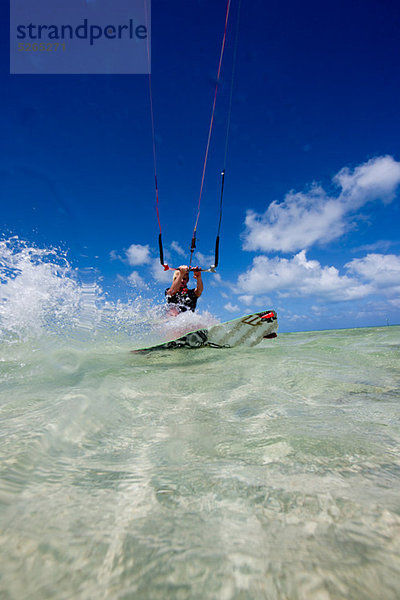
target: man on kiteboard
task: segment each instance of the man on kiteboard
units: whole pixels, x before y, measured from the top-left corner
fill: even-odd
[[[197,284],[195,289],[188,289],[187,287],[189,280],[189,269],[186,265],[182,265],[174,272],[173,281],[171,287],[166,289],[165,293],[167,301],[167,303],[174,305],[173,309],[177,311],[175,314],[189,310],[193,312],[195,311],[198,298],[200,297],[203,291],[203,283],[200,269],[194,269],[193,273],[196,280]]]

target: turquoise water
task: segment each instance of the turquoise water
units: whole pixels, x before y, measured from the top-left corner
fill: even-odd
[[[400,575],[400,430],[399,425],[400,327],[283,334],[252,349],[206,349],[157,352],[147,355],[130,354],[139,317],[132,308],[109,307],[99,316],[93,287],[75,287],[67,272],[44,269],[42,259],[38,261],[41,298],[34,302],[35,278],[26,271],[20,255],[18,266],[37,312],[29,317],[16,274],[5,277],[1,319],[3,336],[0,351],[0,597],[6,599],[218,599],[319,600],[398,599]]]

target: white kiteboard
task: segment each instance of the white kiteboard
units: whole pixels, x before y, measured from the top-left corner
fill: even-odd
[[[172,340],[153,346],[131,351],[134,353],[139,353],[157,350],[184,348],[200,348],[204,347],[221,348],[230,348],[239,346],[250,347],[256,345],[264,338],[269,338],[276,337],[278,328],[278,324],[276,312],[272,310],[267,310],[261,312],[255,313],[223,323],[214,325],[207,329],[200,329],[189,332],[182,336]]]

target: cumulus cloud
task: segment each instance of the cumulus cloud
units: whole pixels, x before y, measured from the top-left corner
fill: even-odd
[[[379,289],[392,288],[396,290],[400,290],[400,256],[390,254],[386,255],[380,254],[369,254],[362,258],[354,259],[345,265],[349,272],[368,281],[374,282]]]
[[[271,298],[263,295],[257,296],[245,294],[238,296],[238,300],[247,308],[254,307],[265,307],[269,305],[272,306],[272,302]]]
[[[260,215],[252,211],[248,211],[245,220],[246,230],[244,236],[244,250],[252,250],[290,252],[309,247],[321,240],[327,242],[341,236],[345,232],[344,209],[342,203],[329,197],[321,187],[314,186],[307,194],[290,192],[282,203],[272,202],[264,214]]]
[[[238,298],[240,301],[242,303],[249,306],[253,304],[254,304],[254,296],[249,294],[244,294],[238,297]]]
[[[153,260],[150,269],[151,275],[155,281],[165,284],[172,284],[173,272],[174,271],[170,270],[165,271],[159,261],[160,260]]]
[[[240,294],[262,294],[276,292],[283,296],[301,297],[314,296],[330,300],[353,300],[363,298],[375,291],[373,285],[345,275],[340,275],[338,269],[332,266],[322,266],[317,260],[308,260],[304,250],[289,259],[277,257],[271,259],[265,256],[258,256],[254,258],[252,265],[246,272],[239,276],[236,291]]]
[[[346,198],[352,208],[357,208],[372,200],[379,199],[386,203],[391,202],[395,196],[396,189],[400,182],[400,162],[395,161],[390,155],[373,159],[357,167],[351,172],[348,168],[344,168],[334,177],[333,181],[342,188],[341,197]]]
[[[400,182],[400,162],[395,161],[390,155],[372,159],[354,169],[343,168],[333,179],[333,183],[341,189],[336,196],[329,195],[322,187],[314,184],[308,192],[289,192],[283,202],[272,201],[265,213],[259,214],[251,210],[247,212],[245,221],[246,229],[244,233],[244,249],[249,250],[292,252],[308,248],[315,244],[329,242],[341,236],[354,225],[355,212],[367,203],[376,200],[388,203],[393,200]]]
[[[147,264],[151,262],[150,251],[149,245],[132,244],[126,251],[126,255],[129,265],[133,266],[137,266]]]
[[[139,274],[137,271],[133,271],[128,277],[128,281],[132,286],[137,287],[144,289],[148,289],[148,286],[145,281]]]
[[[239,311],[239,307],[238,305],[234,305],[230,302],[229,302],[223,307],[229,312],[230,312],[234,313]]]
[[[212,277],[210,281],[210,285],[214,287],[221,285],[223,282],[220,274],[215,272],[214,272]]]
[[[181,256],[185,256],[186,253],[185,252],[178,242],[174,241],[171,244],[171,249],[179,255]]]
[[[194,263],[199,266],[203,268],[207,268],[212,265],[213,265],[215,260],[215,256],[212,254],[207,255],[200,252],[196,252],[194,255]]]
[[[118,253],[114,250],[113,249],[110,253],[110,259],[113,260],[122,260],[121,256],[117,254]]]

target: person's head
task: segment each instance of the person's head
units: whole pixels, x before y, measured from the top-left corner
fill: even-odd
[[[185,286],[188,284],[189,278],[189,271],[187,271],[183,273],[181,281],[181,284]],[[174,272],[173,281],[174,281],[181,275],[181,271],[178,269]]]

